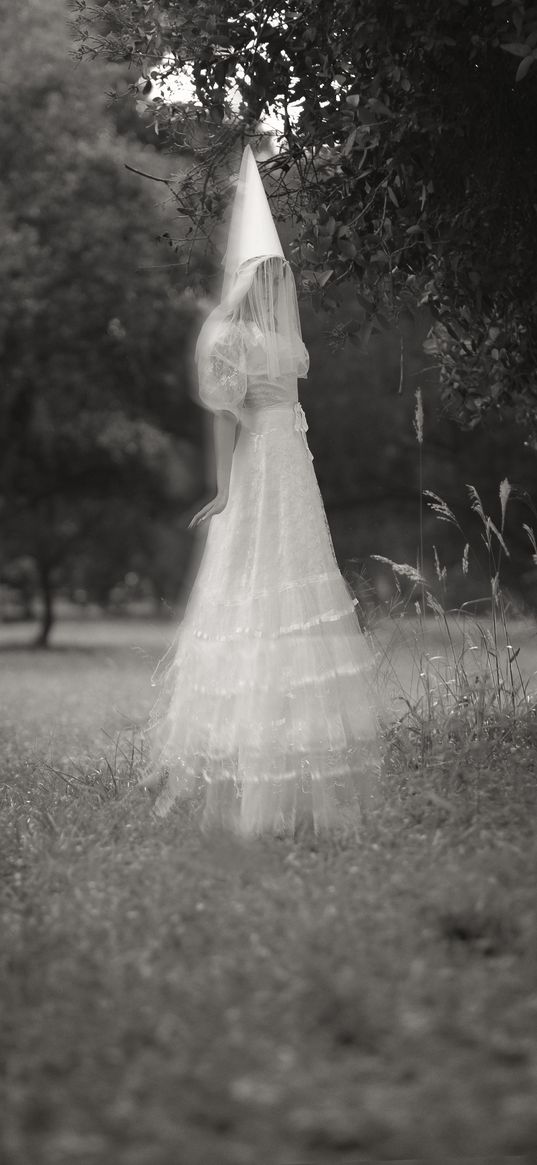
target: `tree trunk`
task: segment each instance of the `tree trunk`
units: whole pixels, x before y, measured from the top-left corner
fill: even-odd
[[[44,649],[48,647],[50,634],[54,621],[52,574],[49,564],[45,562],[38,562],[38,575],[43,608],[41,619],[41,625],[35,641],[35,646],[39,648]]]

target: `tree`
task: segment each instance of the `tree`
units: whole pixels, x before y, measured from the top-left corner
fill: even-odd
[[[92,8],[78,0],[79,53],[129,63],[144,82],[153,124],[180,153],[190,152],[194,163],[176,186],[177,208],[205,235],[220,217],[229,195],[229,158],[246,137],[254,137],[267,110],[275,111],[283,125],[279,151],[261,165],[277,216],[295,223],[291,254],[301,274],[302,289],[317,303],[337,302],[340,283],[352,278],[361,315],[337,335],[363,349],[372,333],[402,325],[427,303],[434,319],[426,350],[438,366],[443,406],[465,427],[475,427],[488,412],[522,424],[533,447],[537,449],[537,263],[537,171],[533,163],[537,124],[537,9],[517,0],[293,0],[285,5],[276,0],[174,0],[122,0]],[[153,87],[163,66],[168,73],[190,72],[196,95],[188,102],[165,103]]]
[[[106,120],[104,86],[110,79],[109,66],[97,74],[73,66],[64,2],[51,0],[44,20],[42,5],[32,0],[13,6],[0,2],[6,46],[0,92],[0,219],[3,243],[0,253],[0,523],[3,562],[30,555],[35,562],[44,610],[39,642],[46,645],[52,624],[54,586],[89,540],[96,546],[113,501],[143,522],[176,513],[200,489],[192,445],[199,438],[194,406],[188,392],[187,338],[196,310],[193,297],[185,297],[155,260],[155,237],[159,229],[148,187],[123,166],[123,152]],[[136,165],[147,163],[147,151],[127,154]]]

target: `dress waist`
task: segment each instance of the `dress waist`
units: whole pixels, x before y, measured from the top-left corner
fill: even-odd
[[[277,424],[280,417],[285,420],[293,417],[295,406],[299,401],[292,401],[273,403],[249,403],[243,406],[241,413],[241,421],[246,427],[255,429],[262,425],[264,425],[272,420]]]
[[[306,438],[308,424],[301,403],[297,400],[275,405],[260,405],[252,407],[243,408],[241,412],[241,425],[251,433],[256,439],[269,432],[287,429],[290,425],[302,436],[309,458],[313,460]]]

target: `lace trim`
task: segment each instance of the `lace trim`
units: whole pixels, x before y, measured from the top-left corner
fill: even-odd
[[[274,596],[289,590],[296,589],[317,582],[322,582],[339,579],[344,583],[344,579],[339,570],[332,570],[332,571],[305,577],[299,580],[295,580],[277,587],[267,588],[249,593],[246,598],[239,599],[226,602],[219,600],[219,593],[215,592],[211,593],[206,591],[203,598],[214,602],[221,607],[228,607],[241,605],[254,599]],[[355,603],[359,600],[354,600]]]
[[[354,613],[352,607],[333,612],[329,612],[315,617],[305,622],[290,624],[280,628],[277,632],[269,634],[264,631],[249,627],[236,627],[232,633],[225,635],[209,635],[200,630],[193,630],[193,636],[205,640],[225,642],[233,639],[238,635],[246,635],[254,638],[277,639],[281,636],[292,632],[305,630],[325,622],[332,622]]]
[[[239,782],[235,768],[231,767],[211,774],[207,771],[211,763],[218,763],[224,759],[219,755],[203,754],[203,768],[191,766],[186,759],[178,755],[175,763],[180,767],[180,771],[170,771],[170,763],[163,765],[163,776],[172,781],[180,777],[182,771],[188,776],[209,784],[227,781],[244,786],[252,783],[259,784],[278,783],[298,778],[311,777],[312,780],[329,782],[334,777],[349,773],[357,759],[355,754],[363,749],[364,755],[361,759],[366,760],[369,769],[380,771],[380,760],[372,751],[375,743],[368,738],[342,754],[342,762],[325,772],[318,768],[313,768],[310,760],[304,755],[303,764],[309,769],[306,773],[303,768],[295,768],[282,772],[277,775],[251,776],[245,781]]]
[[[366,671],[371,667],[370,662],[347,665],[321,673],[316,673],[306,676],[302,676],[297,682],[285,684],[285,692],[289,693],[308,684],[316,684],[340,676],[357,674]],[[273,692],[274,684],[264,685],[239,681],[237,687],[232,689],[226,688],[207,687],[196,684],[190,685],[190,690],[206,695],[231,696],[247,691]]]
[[[295,769],[281,774],[276,777],[270,775],[264,776],[253,776],[244,781],[240,782],[233,773],[227,773],[211,776],[203,772],[200,778],[204,780],[206,784],[217,784],[228,780],[240,789],[251,784],[259,785],[278,784],[292,780],[303,779],[310,777],[313,781],[322,782],[331,782],[333,777],[347,775],[351,775],[352,767],[350,762],[344,762],[342,765],[332,768],[329,773],[325,774],[318,770],[312,770],[306,773],[299,769]],[[381,767],[372,759],[368,757],[368,768],[376,770]]]

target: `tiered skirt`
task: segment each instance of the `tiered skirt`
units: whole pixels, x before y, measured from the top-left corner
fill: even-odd
[[[372,654],[359,624],[354,596],[338,568],[326,516],[305,435],[304,415],[299,407],[278,406],[245,412],[234,453],[227,507],[211,518],[200,564],[176,638],[157,676],[158,692],[146,733],[147,761],[142,783],[159,786],[153,812],[164,816],[174,803],[189,799],[199,804],[201,829],[226,828],[247,837],[265,833],[294,834],[302,827],[358,834],[378,795],[380,767]]]

